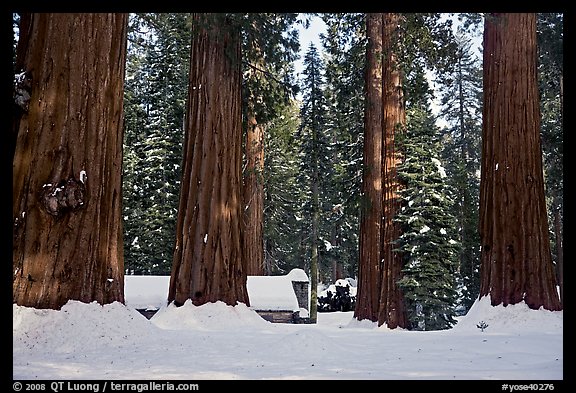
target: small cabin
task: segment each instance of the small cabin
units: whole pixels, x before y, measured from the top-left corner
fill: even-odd
[[[309,323],[309,306],[310,302],[309,285],[309,281],[305,272],[301,269],[294,269],[286,275],[278,276],[247,276],[247,288],[250,304],[250,308],[256,311],[265,320],[275,323]]]
[[[247,276],[247,290],[251,309],[255,310],[265,320],[275,323],[309,323],[309,310],[310,298],[308,277],[302,269],[294,269],[286,275],[280,276]],[[143,276],[125,275],[125,282],[126,304],[136,310],[149,319],[165,304],[167,298],[170,276]]]
[[[131,275],[125,274],[125,304],[135,309],[149,320],[166,302],[170,280],[170,276]]]

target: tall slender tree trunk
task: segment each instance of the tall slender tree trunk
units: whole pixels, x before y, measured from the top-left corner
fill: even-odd
[[[241,145],[242,133],[241,110],[241,60],[239,32],[234,30],[226,16],[222,14],[194,14],[190,72],[190,80],[184,148],[182,187],[180,197],[174,258],[168,296],[168,301],[180,306],[190,299],[196,305],[219,301],[232,305],[249,302],[246,287],[246,267],[243,261],[241,224],[242,214],[242,176],[241,172],[242,158]]]
[[[378,315],[378,326],[386,323],[389,328],[407,327],[407,319],[404,302],[404,296],[397,283],[402,276],[403,258],[400,252],[395,251],[395,243],[401,235],[401,225],[395,220],[400,208],[400,197],[398,193],[402,187],[397,176],[397,166],[403,160],[402,155],[397,145],[397,136],[404,132],[405,122],[405,112],[403,100],[402,78],[394,48],[399,38],[397,29],[400,22],[400,14],[386,13],[383,16],[382,41],[383,65],[383,100],[382,104],[384,133],[382,170],[383,206],[382,212],[383,216],[382,259],[380,297]]]
[[[464,52],[459,51],[460,57],[459,55],[457,66],[458,79],[459,111],[458,117],[459,121],[460,137],[460,159],[462,167],[460,169],[461,177],[459,183],[459,205],[458,230],[460,237],[460,244],[464,245],[468,239],[466,237],[467,233],[466,226],[466,214],[468,203],[468,187],[467,156],[467,152],[465,140],[466,131],[465,130],[465,121],[464,104],[462,58]],[[458,269],[458,273],[461,274],[462,268],[465,264],[466,254],[468,250],[464,247],[462,247],[460,253]]]
[[[531,309],[561,310],[561,306],[556,288],[556,281],[551,258],[544,191],[540,134],[540,117],[536,67],[536,15],[527,13],[487,14],[484,29],[484,95],[482,161],[480,196],[481,274],[480,297],[490,295],[492,305],[515,304],[524,301]]]
[[[354,313],[354,317],[359,320],[367,319],[376,322],[378,318],[380,287],[379,287],[381,255],[382,201],[382,144],[383,140],[382,109],[382,15],[370,13],[366,17],[367,44],[366,95],[364,140],[363,154],[362,205],[360,221],[359,252],[358,285],[357,301]]]
[[[17,71],[25,71],[29,82],[30,101],[17,122],[17,138],[13,162],[13,302],[28,307],[59,309],[69,300],[101,303],[124,302],[124,285],[121,206],[121,186],[123,123],[123,92],[128,18],[126,14],[42,14],[22,14],[18,50]]]
[[[310,306],[310,323],[317,323],[317,290],[318,282],[319,260],[318,250],[319,228],[320,215],[319,194],[319,164],[318,141],[318,128],[315,121],[312,127],[313,146],[312,157],[312,174],[311,178],[312,204],[312,235],[310,273],[310,292],[312,300]],[[313,113],[317,112],[313,108]],[[313,98],[316,95],[312,94]],[[315,106],[313,102],[313,107]]]
[[[244,243],[243,247],[247,270],[246,275],[264,275],[264,269],[263,222],[264,198],[264,181],[263,177],[264,163],[264,133],[263,126],[258,124],[254,110],[253,100],[248,104],[247,129],[245,150],[246,160],[246,167],[244,177],[243,202],[244,206],[243,210],[244,218]]]

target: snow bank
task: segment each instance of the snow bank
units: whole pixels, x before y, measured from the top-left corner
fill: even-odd
[[[96,302],[84,303],[77,301],[70,301],[59,310],[38,309],[21,306],[13,304],[13,347],[15,351],[37,350],[58,353],[85,351],[95,350],[103,346],[110,346],[115,348],[133,345],[152,335],[156,329],[140,314],[118,302],[102,306]]]
[[[374,322],[368,319],[359,320],[353,317],[345,327],[350,328],[374,329],[378,327],[377,322]]]
[[[495,306],[491,306],[491,301],[489,296],[484,296],[476,301],[465,316],[460,319],[453,329],[455,331],[460,331],[481,330],[476,326],[483,321],[489,326],[484,330],[487,332],[515,332],[529,330],[544,333],[557,333],[562,332],[563,326],[563,311],[550,311],[542,309],[536,310],[531,309],[523,302],[517,304],[505,306],[501,305]]]
[[[220,301],[204,304],[200,306],[195,306],[189,298],[181,307],[177,307],[172,303],[165,307],[163,307],[149,320],[155,325],[160,328],[174,330],[184,329],[213,330],[220,330],[237,329],[241,327],[267,326],[269,323],[262,318],[255,312],[242,303],[232,306]]]

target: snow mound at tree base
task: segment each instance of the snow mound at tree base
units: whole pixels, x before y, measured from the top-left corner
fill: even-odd
[[[483,322],[488,326],[483,329],[487,332],[496,332],[500,333],[504,332],[537,331],[541,333],[561,333],[563,329],[563,311],[549,311],[541,308],[538,310],[531,309],[523,302],[516,304],[504,306],[502,305],[492,306],[489,295],[476,300],[476,301],[465,316],[461,318],[457,324],[453,327],[453,331],[466,331],[475,330],[480,331],[479,325]]]
[[[172,303],[166,307],[162,307],[150,320],[156,326],[163,329],[177,330],[181,329],[218,330],[236,329],[243,326],[249,327],[260,326],[269,326],[271,323],[266,321],[243,303],[232,306],[220,301],[195,306],[189,298],[182,306],[177,307]]]
[[[15,352],[29,350],[62,353],[78,351],[88,351],[110,346],[115,348],[129,346],[142,341],[143,337],[150,337],[156,330],[140,313],[118,302],[111,303],[104,306],[96,302],[88,303],[77,301],[69,301],[59,310],[29,308],[13,304],[13,347]]]

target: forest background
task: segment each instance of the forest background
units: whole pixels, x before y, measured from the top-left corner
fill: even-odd
[[[279,97],[273,105],[275,113],[265,122],[264,205],[264,260],[266,274],[284,274],[296,267],[309,271],[311,251],[311,170],[307,167],[312,153],[311,137],[303,125],[314,120],[321,123],[319,198],[319,274],[321,282],[330,283],[341,277],[357,277],[360,191],[363,135],[364,41],[362,14],[319,14],[326,25],[326,33],[321,36],[322,47],[307,47],[302,79],[296,79],[293,62],[299,54],[293,46],[275,76],[261,76],[260,81],[273,85],[280,80],[302,99]],[[130,23],[125,104],[124,210],[126,274],[169,275],[172,263],[182,159],[183,127],[188,80],[190,32],[188,14],[132,14]],[[451,222],[452,237],[459,245],[455,261],[461,306],[466,311],[478,296],[479,272],[478,202],[479,198],[482,103],[482,62],[472,42],[482,33],[461,14],[459,28],[453,28],[450,59],[445,59],[446,70],[436,71],[435,87],[428,77],[431,66],[415,53],[405,53],[413,60],[405,75],[406,105],[412,123],[424,131],[410,139],[414,167],[426,168],[422,181],[407,189],[404,197],[409,200],[424,187],[424,192],[439,195],[445,201],[440,222]],[[563,213],[563,141],[560,103],[562,66],[562,14],[539,14],[538,23],[540,85],[542,118],[542,141],[548,210],[554,262],[558,257],[556,238],[561,236]],[[306,118],[305,107],[313,91],[318,92],[322,110],[319,119]],[[426,15],[445,30],[458,20],[458,15]],[[296,25],[291,25],[286,34],[295,34]],[[407,225],[415,211],[402,218]],[[412,228],[422,238],[421,226]],[[438,246],[450,248],[451,243],[443,242]],[[420,205],[420,209],[430,211],[430,206]],[[404,172],[406,177],[411,169],[406,166]]]

